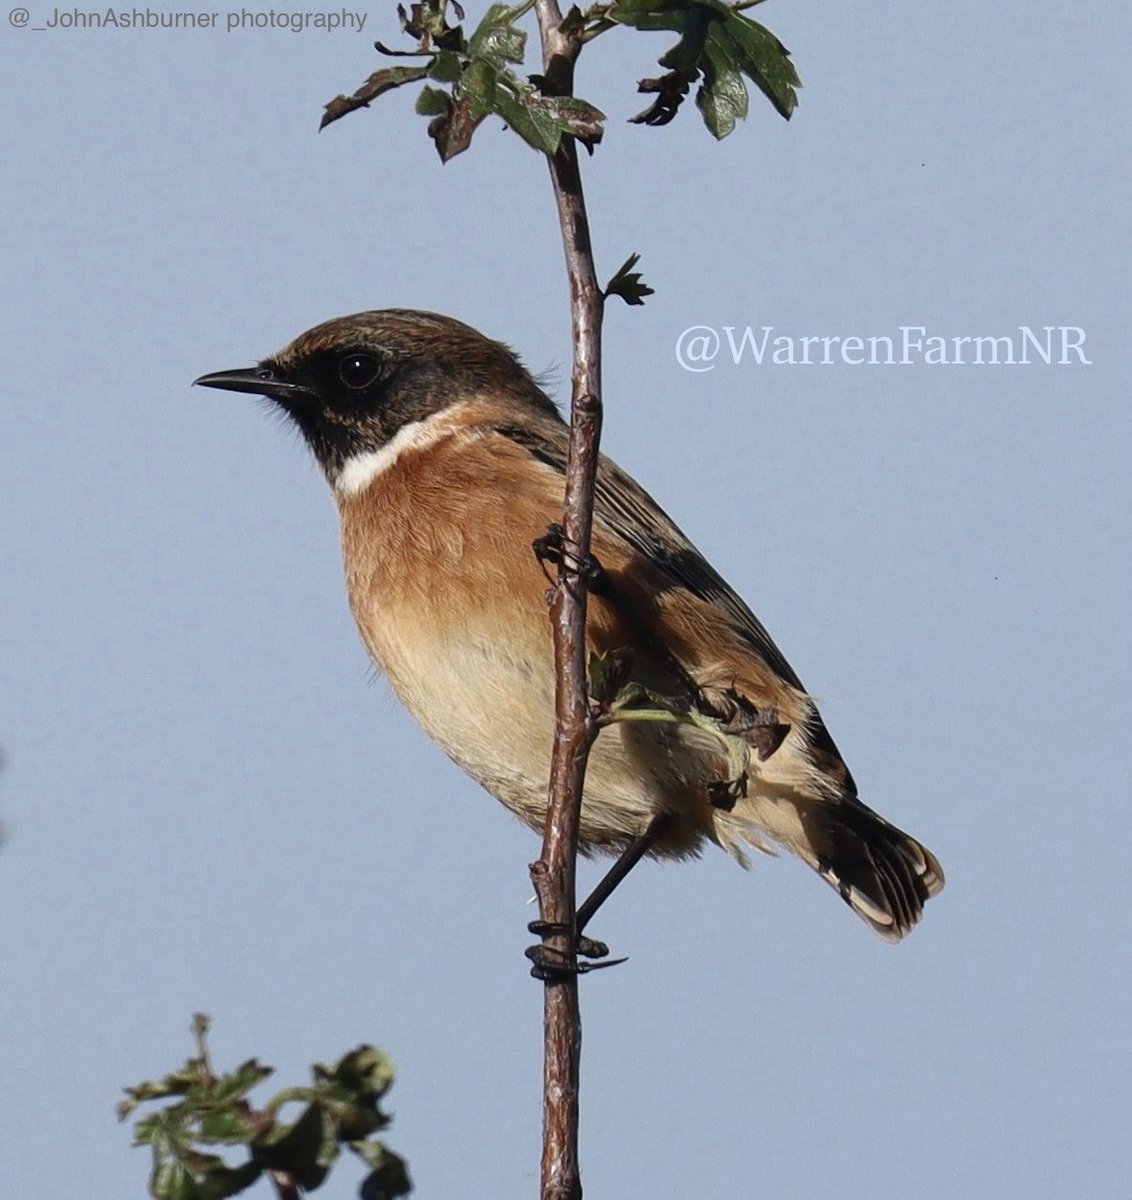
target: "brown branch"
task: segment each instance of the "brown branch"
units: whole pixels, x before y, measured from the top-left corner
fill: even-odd
[[[573,349],[571,431],[563,517],[565,541],[571,552],[561,556],[550,608],[556,676],[555,735],[550,774],[547,818],[541,859],[530,867],[543,921],[573,932],[575,925],[575,871],[582,790],[589,751],[596,732],[589,719],[585,628],[586,592],[577,567],[589,554],[601,418],[600,339],[604,300],[596,277],[575,139],[567,136],[549,163],[563,237],[570,291]],[[544,1118],[540,1200],[579,1200],[582,1194],[578,1155],[579,1082],[581,1026],[576,973],[569,972],[546,979],[544,990]],[[536,0],[547,92],[572,95],[574,67],[582,43],[578,32],[563,35],[558,0]],[[546,937],[547,949],[576,966],[574,938],[563,933]]]

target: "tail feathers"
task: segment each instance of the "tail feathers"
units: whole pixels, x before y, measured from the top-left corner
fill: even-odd
[[[908,933],[920,919],[925,901],[944,887],[944,876],[938,860],[925,847],[855,799],[846,799],[839,804],[820,807],[825,817],[820,829],[810,828],[811,844],[815,857],[812,865],[852,908],[884,940],[895,943]]]

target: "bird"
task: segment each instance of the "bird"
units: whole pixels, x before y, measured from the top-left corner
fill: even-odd
[[[510,348],[458,320],[434,312],[392,308],[331,319],[310,329],[255,367],[204,374],[194,384],[267,397],[296,425],[326,477],[338,510],[348,599],[361,639],[374,663],[413,717],[450,758],[533,830],[544,831],[553,725],[555,679],[544,575],[531,546],[549,557],[569,551],[553,538],[562,509],[569,429],[555,404]],[[701,722],[610,721],[592,745],[580,813],[580,852],[618,856],[607,893],[639,858],[689,859],[713,842],[744,866],[748,850],[787,850],[813,869],[881,939],[896,943],[918,923],[926,900],[943,888],[944,873],[932,852],[867,806],[808,692],[756,616],[650,495],[628,474],[602,454],[595,489],[586,650],[619,664],[626,684],[674,709],[703,715]],[[744,779],[720,789],[729,772],[725,745],[713,722],[751,750]],[[596,895],[578,910],[578,931],[605,897]]]

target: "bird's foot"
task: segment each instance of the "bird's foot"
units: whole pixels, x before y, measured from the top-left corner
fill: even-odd
[[[552,982],[618,965],[627,961],[625,957],[599,962],[582,961],[539,943],[530,947],[525,951],[525,955],[532,963],[530,973],[534,978]]]
[[[605,959],[609,953],[608,945],[579,933],[575,938],[574,953],[570,954],[550,947],[543,942],[529,947],[524,954],[532,963],[531,976],[545,981],[559,979],[573,975],[579,975],[625,962],[626,958],[613,959],[601,962],[576,961],[578,957],[585,959]],[[544,937],[568,932],[565,925],[536,919],[528,925],[529,932]]]
[[[579,933],[576,937],[575,949],[577,954],[585,958],[595,959],[607,957],[609,953],[607,944]],[[564,924],[540,920],[534,920],[527,925],[528,932],[544,938],[548,936],[568,933],[568,927]]]
[[[602,595],[608,584],[608,578],[602,566],[592,554],[584,556],[577,553],[572,542],[567,538],[562,524],[552,523],[545,534],[532,541],[533,552],[547,579],[552,585],[556,583],[548,569],[548,564],[573,572],[586,588],[592,593]]]

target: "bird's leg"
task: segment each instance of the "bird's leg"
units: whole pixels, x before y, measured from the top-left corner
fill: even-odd
[[[671,827],[674,819],[668,813],[653,817],[645,831],[622,852],[576,912],[576,929],[579,936],[590,920],[609,897],[620,883]]]
[[[637,863],[648,853],[671,826],[672,818],[669,814],[654,816],[645,831],[624,849],[584,902],[576,910],[574,926],[575,952],[586,958],[604,958],[610,952],[604,943],[582,936],[585,926]],[[598,963],[583,963],[570,966],[541,944],[527,949],[526,955],[534,964],[531,974],[544,979],[556,974],[582,973],[624,962],[625,958]],[[528,925],[529,932],[545,937],[566,932],[563,925],[537,920]]]

